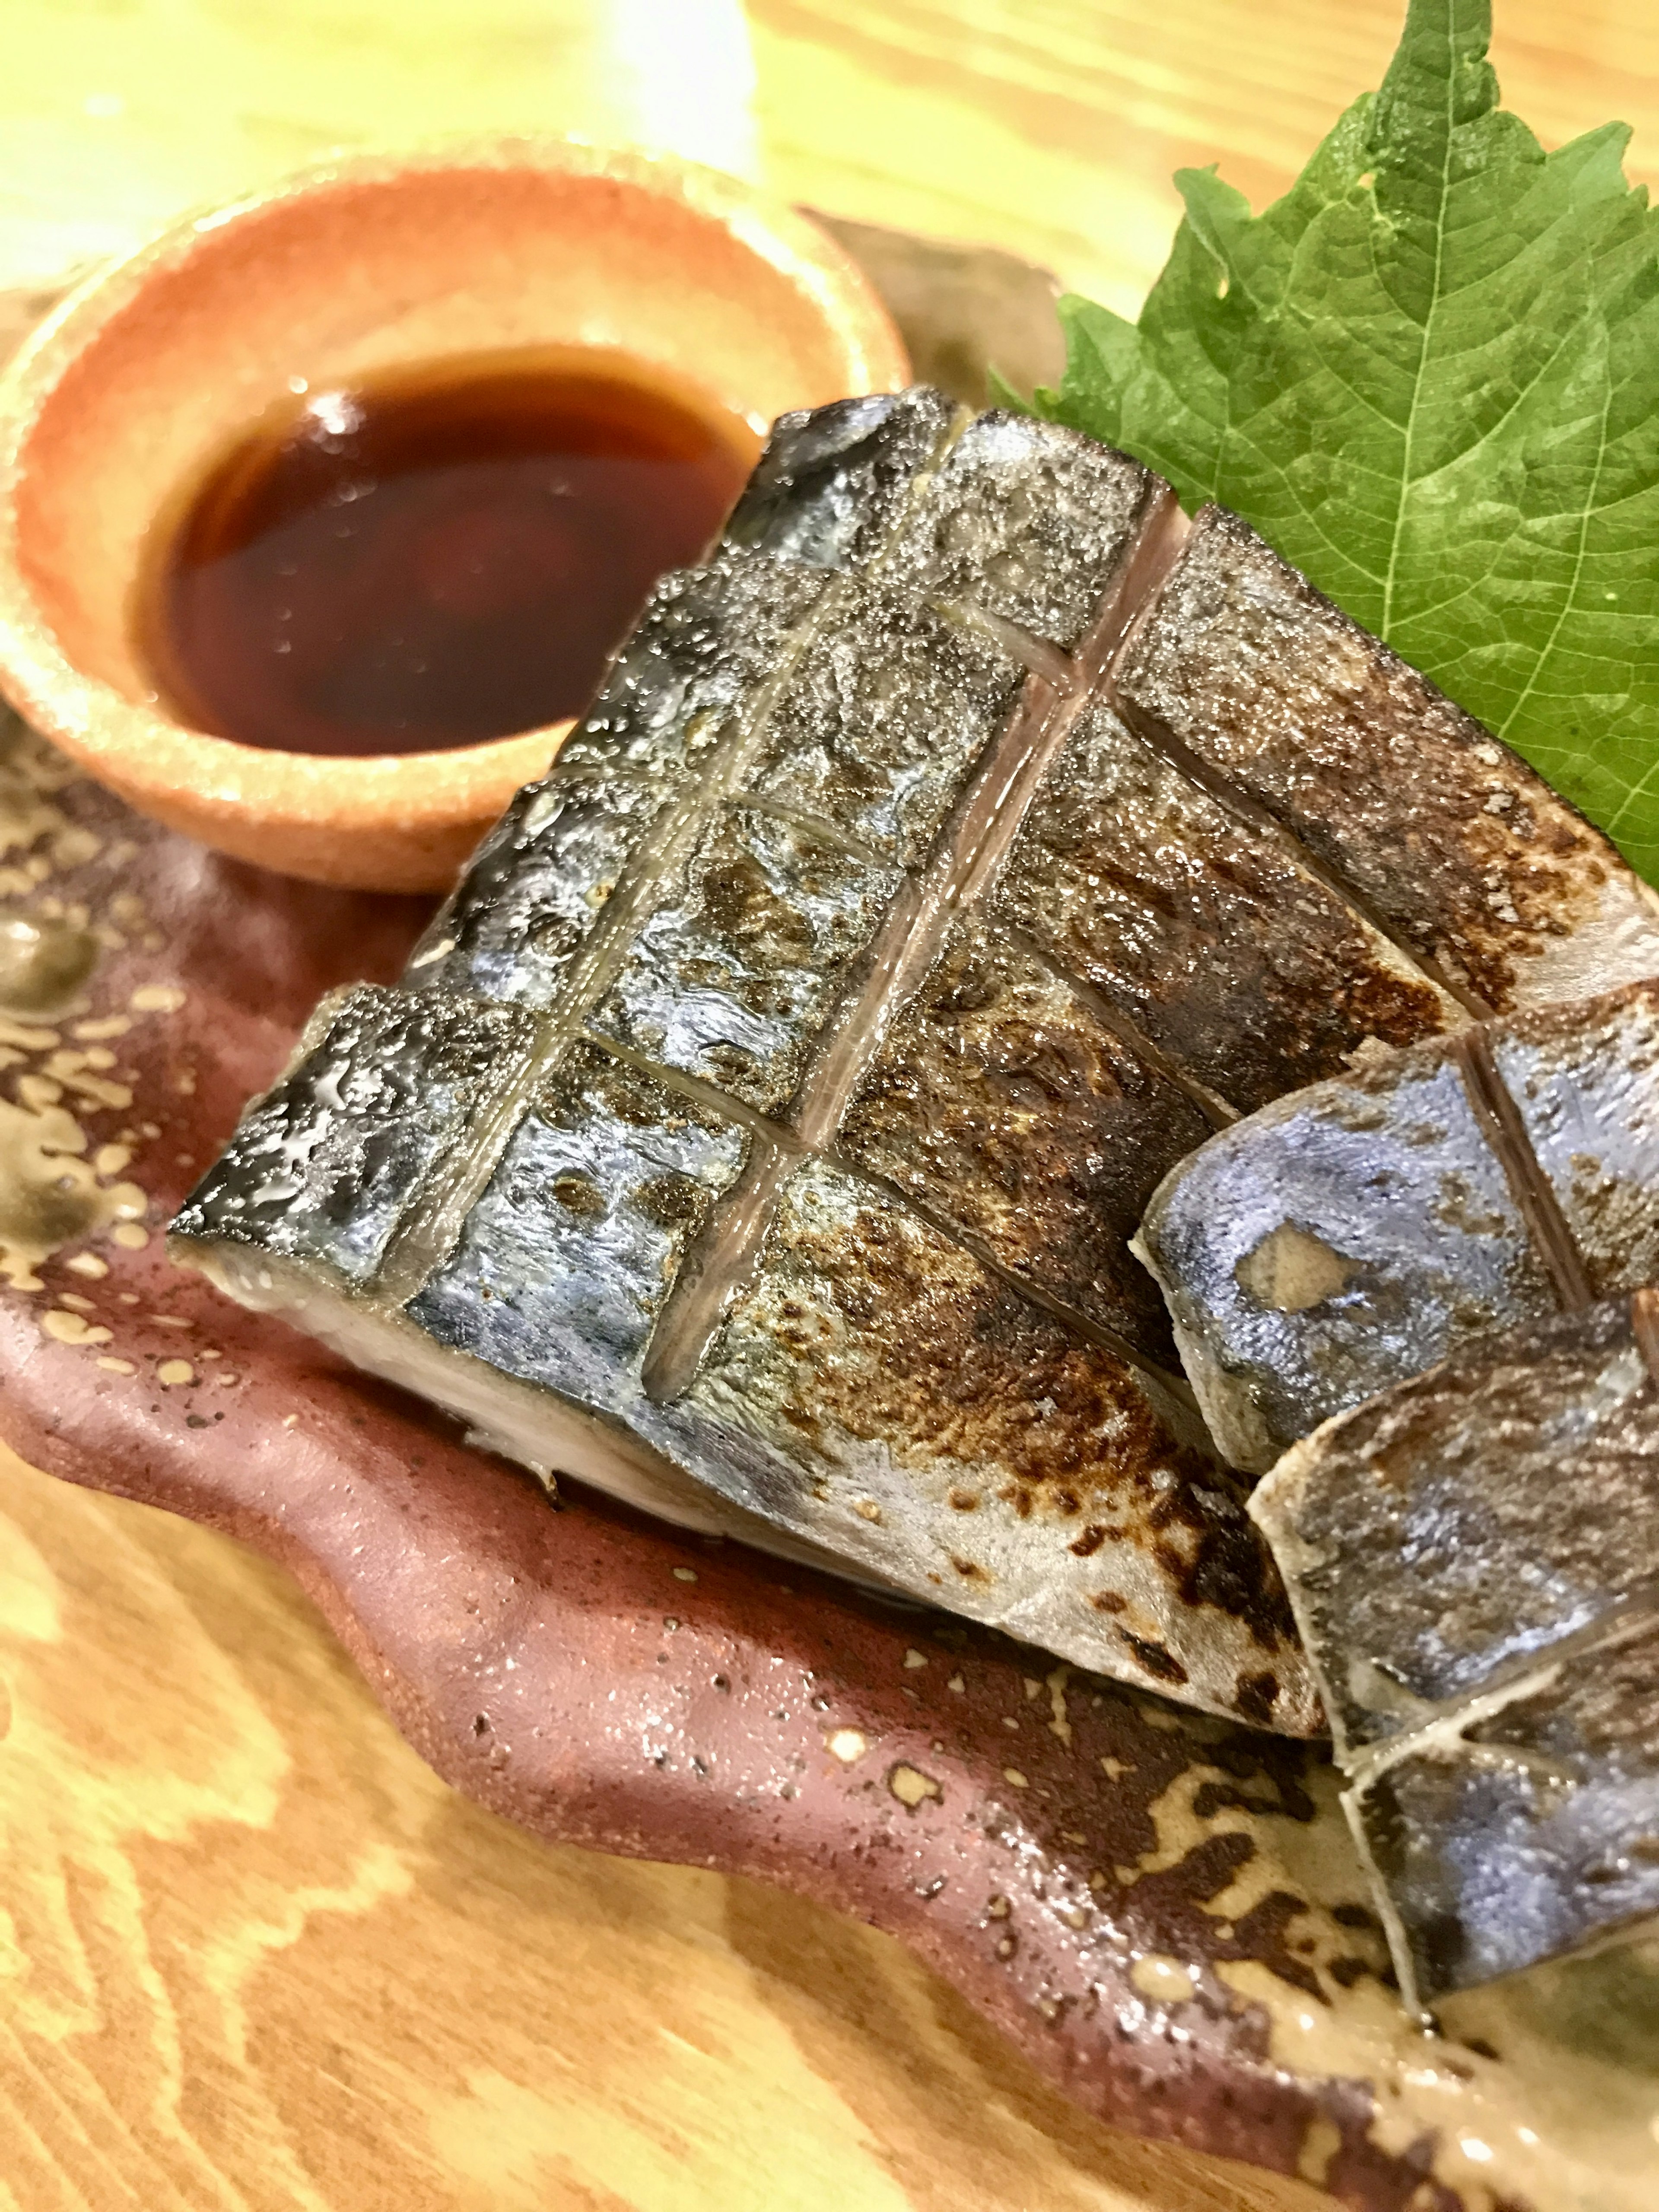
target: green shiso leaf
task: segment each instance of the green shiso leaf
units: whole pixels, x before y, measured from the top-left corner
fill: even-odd
[[[1628,128],[1611,124],[1551,154],[1498,102],[1486,0],[1411,0],[1402,40],[1382,88],[1346,112],[1287,196],[1258,216],[1212,169],[1177,175],[1187,212],[1137,325],[1076,296],[1061,302],[1069,354],[1060,387],[1035,395],[1036,410],[1123,447],[1170,478],[1189,507],[1213,498],[1237,511],[1337,602],[1505,739],[1610,834],[1650,880],[1659,881],[1659,220],[1621,172]]]

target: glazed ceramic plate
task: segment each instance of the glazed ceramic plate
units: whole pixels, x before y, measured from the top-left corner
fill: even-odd
[[[163,1225],[252,1093],[274,1077],[319,994],[351,977],[392,980],[426,913],[423,903],[311,889],[217,857],[131,814],[11,722],[0,764],[0,913],[33,922],[0,926],[0,1434],[52,1474],[171,1509],[246,1540],[289,1568],[318,1601],[405,1736],[458,1789],[551,1839],[759,1875],[872,1922],[906,1942],[1085,2107],[1121,2126],[1306,2177],[1370,2212],[1635,2212],[1653,2203],[1659,2165],[1659,1952],[1631,1948],[1457,2001],[1431,2038],[1404,2021],[1325,1761],[1304,1747],[1210,1721],[1078,1672],[951,1617],[879,1601],[732,1545],[686,1537],[565,1484],[556,1504],[524,1474],[472,1449],[452,1425],[168,1264]]]

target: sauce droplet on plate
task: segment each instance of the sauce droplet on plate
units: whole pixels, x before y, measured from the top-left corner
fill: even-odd
[[[133,608],[140,656],[168,709],[190,726],[252,745],[303,753],[366,756],[442,750],[536,728],[581,712],[660,574],[696,562],[718,533],[755,459],[758,441],[743,420],[664,373],[606,349],[541,348],[441,358],[282,401],[216,455],[151,527]]]

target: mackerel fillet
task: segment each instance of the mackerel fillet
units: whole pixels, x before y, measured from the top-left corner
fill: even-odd
[[[1218,509],[1188,525],[1166,484],[1079,434],[1000,412],[973,417],[924,388],[784,417],[708,564],[665,580],[550,775],[516,799],[392,989],[359,988],[330,1001],[175,1223],[177,1256],[465,1417],[484,1440],[542,1473],[588,1480],[694,1526],[737,1532],[996,1624],[1063,1656],[1210,1711],[1304,1735],[1321,1711],[1273,1560],[1182,1379],[1165,1315],[1127,1243],[1158,1181],[1212,1130],[1364,1054],[1448,1037],[1488,1012],[1659,970],[1652,904],[1605,842],[1523,767]]]

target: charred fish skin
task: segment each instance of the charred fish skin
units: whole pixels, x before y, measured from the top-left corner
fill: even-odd
[[[898,869],[856,854],[811,827],[737,804],[722,810],[680,877],[637,932],[617,981],[590,1016],[590,1031],[660,1066],[708,1082],[761,1114],[777,1114],[795,1093],[813,1042],[902,881]]]
[[[1199,766],[1281,823],[1403,947],[1463,994],[1477,1012],[1586,995],[1659,973],[1659,903],[1603,836],[1512,752],[1332,605],[1234,514],[1211,506],[1197,515],[1182,554],[1139,626],[1116,674],[1117,697],[1130,720],[1174,740]]]
[[[1027,671],[1003,644],[975,630],[961,618],[885,580],[848,577],[770,715],[764,743],[744,786],[756,799],[824,823],[856,845],[913,872],[923,866],[974,763],[1016,710]]]
[[[535,1009],[550,1004],[590,935],[625,867],[647,841],[661,811],[662,799],[650,786],[629,775],[574,775],[567,771],[521,790],[479,850],[464,882],[428,928],[405,971],[403,988],[414,992],[512,1001]]]
[[[996,409],[971,419],[939,393],[922,389],[781,417],[726,532],[728,544],[814,567],[882,574],[905,591],[936,602],[966,605],[1069,653],[1081,644],[1129,549],[1158,507],[1173,495],[1143,465],[1075,431]]]
[[[1278,1558],[1352,1786],[1345,1802],[1376,1883],[1407,2001],[1419,2009],[1449,1993],[1615,1934],[1659,1909],[1659,1552],[1650,1534],[1659,1512],[1659,1295],[1645,1290],[1465,1346],[1439,1367],[1327,1424],[1294,1448],[1255,1491],[1249,1509]]]
[[[1320,1721],[1271,1560],[1178,1389],[1067,1303],[900,1199],[894,1187],[807,1152],[836,1144],[843,1103],[948,938],[981,851],[1077,681],[1060,643],[939,593],[968,505],[990,498],[1006,605],[1068,637],[1081,603],[1074,583],[1041,599],[1018,535],[1028,525],[1053,546],[1055,473],[1125,487],[1111,526],[1080,495],[1067,508],[1109,598],[1162,489],[1144,471],[1042,425],[1008,434],[950,473],[962,420],[924,398],[852,412],[767,491],[766,532],[832,569],[740,544],[662,592],[650,650],[623,651],[599,708],[505,826],[410,963],[411,996],[440,1006],[459,981],[527,1018],[488,1103],[386,1243],[386,1263],[335,1312],[327,1272],[272,1269],[263,1289],[222,1244],[210,1209],[182,1221],[177,1249],[252,1302],[281,1305],[367,1365],[423,1388],[532,1465],[597,1470],[592,1439],[608,1434],[637,1468],[764,1518],[781,1541],[817,1527],[848,1565],[1054,1642],[1074,1658],[1226,1715],[1305,1735]],[[763,673],[723,674],[724,599],[764,570],[799,596]],[[668,1323],[707,1277],[708,1319],[690,1327],[684,1382],[652,1366]],[[848,674],[856,623],[878,632],[901,696],[884,703]],[[887,503],[881,529],[848,532],[848,467]],[[808,735],[824,771],[791,792],[790,734]],[[832,1386],[853,1370],[883,1382],[836,1413]],[[1107,1044],[1079,1001],[1067,1020],[1103,1067]],[[1019,500],[1020,454],[1048,460]],[[1038,1392],[1018,1362],[1030,1352],[1053,1384]],[[813,510],[798,531],[788,518],[798,491]],[[583,1457],[560,1458],[574,1419]],[[933,648],[957,648],[942,687]]]
[[[897,1583],[1083,1663],[1299,1735],[1317,1729],[1318,1711],[1271,1564],[1230,1478],[1216,1466],[1198,1423],[1154,1378],[1082,1340],[903,1205],[823,1160],[804,1161],[788,1180],[757,1272],[739,1291],[686,1404],[706,1436],[717,1425],[763,1439],[770,1464],[790,1469],[795,1510],[834,1549]]]
[[[632,1071],[602,1073],[593,1061],[538,1101],[452,1258],[410,1310],[433,1340],[615,1419],[724,1497],[883,1579],[1006,1626],[1085,1665],[1115,1647],[1121,1673],[1236,1711],[1242,1695],[1258,1720],[1306,1734],[1318,1712],[1266,1551],[1188,1417],[1143,1375],[1105,1358],[897,1203],[823,1162],[803,1161],[790,1179],[756,1276],[737,1290],[718,1341],[686,1396],[663,1406],[645,1392],[641,1372],[653,1312],[715,1189],[737,1174],[742,1147],[695,1115],[680,1129]],[[1171,1557],[1181,1559],[1192,1600],[1173,1620],[1166,1589]],[[587,1180],[550,1207],[559,1176]],[[595,1128],[593,1096],[603,1092],[604,1134]]]
[[[1401,1045],[1462,1025],[1460,1007],[1301,864],[1291,842],[1271,826],[1243,821],[1132,732],[1102,697],[1085,709],[1040,788],[993,897],[994,915],[1091,988],[1176,1066],[1240,1113],[1345,1066],[1364,1040]]]
[[[1506,1175],[1469,1100],[1457,1062],[1436,1047],[1419,1047],[1379,1066],[1292,1094],[1212,1138],[1159,1186],[1141,1225],[1138,1250],[1164,1291],[1183,1365],[1219,1447],[1236,1466],[1264,1474],[1288,1446],[1321,1423],[1441,1359],[1459,1339],[1554,1310],[1554,1294]]]
[[[726,524],[726,544],[813,568],[838,570],[862,568],[885,545],[915,478],[932,461],[958,419],[958,410],[943,393],[923,386],[904,392],[841,400],[816,410],[794,411],[778,417],[748,485]]]
[[[882,567],[894,581],[936,600],[967,605],[1072,653],[1082,646],[1131,546],[1170,490],[1140,464],[1078,432],[1000,410],[979,415],[954,439],[904,515]]]
[[[1579,1003],[1527,1010],[1290,1096],[1210,1139],[1159,1186],[1142,1224],[1139,1248],[1164,1291],[1183,1363],[1219,1445],[1236,1464],[1260,1473],[1310,1429],[1443,1358],[1462,1341],[1659,1278],[1659,1195],[1652,1170],[1659,1127],[1659,983],[1650,981]]]
[[[862,1170],[883,1179],[1002,1267],[1122,1340],[1143,1358],[1174,1370],[1177,1363],[1162,1298],[1127,1243],[1163,1167],[1203,1140],[1211,1124],[1187,1093],[1122,1041],[1069,981],[1016,944],[972,919],[953,926],[931,971],[898,1016],[849,1105],[838,1139],[839,1154]]]
[[[532,1024],[517,1007],[364,985],[325,1000],[309,1025],[288,1071],[244,1115],[235,1141],[198,1185],[172,1226],[180,1241],[236,1245],[322,1270],[339,1286],[371,1285],[393,1235],[436,1168],[489,1103],[502,1077],[526,1048]]]
[[[410,963],[405,994],[444,1013],[465,993],[528,1023],[502,1045],[484,1092],[383,1238],[377,1273],[351,1283],[303,1252],[264,1295],[258,1223],[225,1279],[408,1382],[465,1409],[506,1391],[513,1449],[535,1466],[579,1423],[586,1470],[609,1480],[593,1437],[787,1534],[819,1528],[846,1560],[1195,1705],[1302,1733],[1318,1724],[1270,1558],[1178,1388],[1159,1373],[1121,1275],[1076,1230],[1077,1192],[1056,1193],[1042,1254],[999,1192],[1043,1172],[1034,1121],[966,1110],[967,1066],[1029,1074],[1030,1009],[1070,1054],[1066,1110],[1079,1133],[1127,1127],[1107,1085],[1107,1036],[1138,1062],[1149,1098],[1164,1084],[1212,1119],[1233,1109],[1095,987],[991,905],[1033,795],[1098,699],[1110,704],[1126,632],[1180,550],[1171,494],[1137,464],[1048,424],[966,414],[926,391],[849,403],[781,422],[720,551],[705,568],[671,580],[544,784],[520,802]],[[1406,1019],[1443,1029],[1451,1002],[1245,799],[1214,792],[1187,778],[1226,812],[1229,833],[1291,854],[1296,917],[1317,891],[1328,939],[1362,947],[1377,988],[1352,993],[1318,1048],[1342,1058]],[[1001,964],[995,1000],[907,1012],[968,939]],[[211,1209],[185,1218],[175,1245],[203,1266],[231,1251]],[[561,1296],[613,1270],[617,1301]],[[1022,1395],[1015,1352],[1052,1381]],[[1135,1182],[1127,1171],[1098,1185],[1113,1206]],[[936,1111],[957,1152],[927,1149]],[[855,666],[860,624],[873,667]]]

